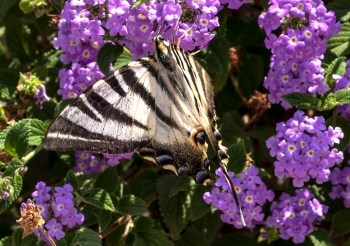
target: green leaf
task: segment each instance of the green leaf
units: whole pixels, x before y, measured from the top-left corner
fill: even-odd
[[[310,234],[308,235],[310,239],[313,244],[313,245],[318,246],[326,246],[330,245],[330,236],[328,232],[322,228],[318,228],[318,229],[314,231]]]
[[[333,53],[337,55],[338,56],[346,56],[350,54],[350,23],[342,23],[341,25],[341,29],[340,33],[336,36],[334,36],[329,40],[327,48],[328,49]]]
[[[344,74],[346,70],[346,61],[348,60],[346,57],[342,56],[343,57],[338,57],[334,60],[329,65],[325,70],[325,77],[327,76],[331,76],[334,74],[340,75],[340,76],[344,75]]]
[[[122,52],[117,59],[113,65],[113,69],[116,70],[126,65],[131,62],[132,55],[129,50],[124,47]]]
[[[89,197],[83,197],[83,198],[85,202],[94,206],[98,208],[105,209],[105,210],[114,211],[114,206],[110,196],[109,195],[105,190],[97,188],[93,189],[92,189],[90,194]]]
[[[28,145],[33,146],[38,146],[42,143],[46,133],[46,128],[45,123],[37,119],[30,119],[30,121],[28,123],[29,136],[28,137]]]
[[[195,245],[208,246],[210,245],[208,241],[206,240],[205,239],[204,234],[198,232],[193,230],[188,230],[180,237],[181,238],[177,241],[176,246],[190,246]]]
[[[9,196],[7,200],[4,200],[0,201],[0,214],[4,212],[12,203],[12,202],[16,200],[20,194],[22,190],[22,187],[23,183],[22,178],[20,175],[16,174],[13,178],[11,186],[9,188]]]
[[[339,211],[333,215],[332,224],[332,229],[334,232],[335,233],[339,235],[344,235],[350,232],[350,210],[342,210],[340,211]]]
[[[191,194],[190,217],[191,216],[192,221],[196,220],[200,218],[210,211],[211,206],[204,201],[203,196],[205,192],[207,192],[211,191],[212,187],[208,185],[207,186],[201,185],[195,185],[192,193]]]
[[[120,180],[119,179],[118,175],[117,166],[113,166],[115,167],[110,167],[105,170],[100,174],[95,182],[95,187],[97,188],[101,188],[108,192],[108,193],[112,193],[116,191],[119,185]]]
[[[193,222],[191,224],[190,228],[192,228],[196,231],[204,234],[206,239],[210,240],[217,234],[223,223],[220,218],[220,215],[223,213],[220,211],[216,211],[213,213],[209,212],[204,216]]]
[[[108,226],[112,218],[112,214],[111,211],[109,211],[101,209],[96,208],[94,209],[93,210],[93,214],[97,217],[97,221],[99,226],[99,232],[104,231]]]
[[[97,55],[97,63],[100,70],[106,75],[108,75],[110,72],[110,64],[120,56],[123,52],[123,47],[120,45],[114,45],[111,43],[106,43],[99,51]]]
[[[150,0],[138,0],[138,1],[134,3],[131,7],[131,9],[133,9],[143,4],[150,2]]]
[[[135,234],[136,238],[134,245],[135,246],[172,246],[173,244],[166,236],[162,231],[156,229],[152,229],[145,232],[139,232]]]
[[[55,117],[57,117],[60,112],[69,104],[74,100],[72,99],[66,99],[61,101],[57,104],[57,105],[55,109],[54,116]]]
[[[227,170],[230,171],[234,172],[235,174],[239,174],[244,169],[246,160],[246,152],[244,142],[243,140],[239,139],[236,144],[233,145],[228,148],[227,153],[230,157],[232,157],[227,165]]]
[[[133,227],[132,231],[135,232],[144,232],[152,229],[155,225],[154,220],[150,218],[146,217],[145,217],[139,216],[141,217],[136,217],[133,221],[134,226]]]
[[[98,234],[94,231],[90,229],[84,228],[82,228],[76,232],[75,236],[71,244],[71,246],[101,246],[102,244],[102,242]]]
[[[329,10],[333,10],[337,19],[343,22],[349,21],[350,19],[350,2],[347,0],[338,0],[331,2],[327,5],[327,9]]]
[[[4,130],[0,132],[0,149],[5,149],[5,142],[6,136],[9,131],[11,127],[12,126],[8,126],[8,127],[4,129]]]
[[[8,10],[13,6],[19,2],[19,0],[6,0],[4,1],[0,1],[0,20],[1,22],[4,18]]]
[[[335,95],[336,100],[337,104],[345,104],[350,103],[350,90],[346,89],[342,89],[342,90],[337,91]]]
[[[88,204],[84,206],[81,212],[82,212],[84,216],[84,220],[83,225],[84,227],[88,227],[97,223],[97,218],[93,212],[95,208],[94,206]]]
[[[177,194],[178,192],[183,191],[189,191],[191,188],[190,182],[194,182],[185,175],[180,177],[172,175],[166,175],[168,176],[164,176],[159,179],[158,179],[156,187],[158,193],[162,196],[166,196],[170,197]]]
[[[7,163],[7,167],[6,171],[14,171],[18,169],[19,168],[23,167],[24,163],[22,161],[15,157],[13,157],[10,162]]]
[[[72,185],[73,189],[73,191],[77,192],[79,188],[78,183],[77,177],[76,177],[75,173],[71,170],[70,169],[67,173],[67,174],[64,180],[64,181],[67,185],[68,183]]]
[[[316,105],[316,98],[312,95],[306,93],[302,93],[294,92],[293,93],[287,94],[282,96],[283,99],[293,106],[300,109],[311,109],[315,107]]]
[[[65,238],[63,238],[57,241],[55,241],[56,245],[57,246],[68,246],[67,241],[66,242]]]
[[[339,144],[335,144],[333,147],[344,153],[346,150],[350,141],[350,122],[338,115],[332,117],[336,117],[335,125],[332,127],[340,127],[342,130],[344,134],[344,137],[341,139]],[[326,123],[327,127],[331,125],[332,121],[332,118],[330,118]]]
[[[36,52],[37,50],[32,37],[31,30],[26,26],[22,24],[19,18],[14,16],[11,16],[5,20],[6,33],[5,38],[7,46],[13,55],[19,58],[22,64],[27,63],[34,61]]]
[[[158,199],[160,206],[160,210],[163,220],[169,229],[171,234],[174,239],[178,239],[181,232],[186,226],[189,221],[190,217],[189,211],[190,203],[190,198],[188,193],[184,192],[179,192],[174,195],[170,197],[163,195],[159,195]]]
[[[24,119],[24,120],[17,122],[11,126],[6,136],[4,146],[7,153],[12,156],[21,158],[26,154],[30,145],[40,145],[45,135],[45,127],[43,122],[39,120],[35,119]]]
[[[160,178],[158,174],[151,170],[146,170],[142,172],[132,180],[131,181],[128,185],[134,195],[143,199],[147,198],[147,197],[156,192],[156,187],[157,179]]]
[[[16,91],[16,87],[18,83],[19,79],[19,74],[13,71],[5,69],[0,69],[0,101],[2,101],[11,100]],[[0,4],[1,6],[1,2]]]
[[[128,196],[123,196],[119,201],[117,208],[117,211],[123,215],[140,215],[146,212],[147,212],[147,206],[144,200],[141,199],[133,195],[126,195]]]

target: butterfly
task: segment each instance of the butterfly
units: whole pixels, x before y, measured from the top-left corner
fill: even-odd
[[[78,97],[73,100],[52,122],[47,132],[44,142],[44,149],[60,151],[79,150],[111,154],[135,152],[144,158],[166,169],[170,169],[178,175],[186,173],[194,179],[197,184],[206,184],[210,180],[206,138],[208,138],[219,158],[220,163],[229,182],[237,205],[241,213],[242,223],[244,221],[236,193],[227,173],[225,166],[228,162],[229,157],[226,152],[227,148],[222,145],[222,137],[216,127],[213,90],[208,73],[194,58],[191,54],[176,45],[169,44],[160,34],[153,39],[154,47],[154,56],[143,57],[111,73],[88,88]]]

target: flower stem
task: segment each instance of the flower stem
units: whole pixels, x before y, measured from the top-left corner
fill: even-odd
[[[56,246],[55,242],[53,240],[47,233],[44,228],[40,225],[38,227],[39,229],[50,243],[51,246]]]
[[[132,217],[130,216],[132,215],[125,215],[117,220],[102,232],[99,235],[101,239],[105,238],[107,236],[113,231],[121,225],[125,223],[126,222],[130,221]]]
[[[41,144],[28,154],[24,157],[21,159],[24,164],[27,162],[38,153],[43,149],[43,144]]]

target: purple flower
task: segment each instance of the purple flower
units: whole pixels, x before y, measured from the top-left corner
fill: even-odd
[[[301,243],[305,240],[305,236],[309,234],[313,231],[313,223],[315,223],[323,217],[328,210],[328,207],[319,203],[317,199],[313,198],[313,195],[308,189],[304,188],[302,189],[296,190],[296,196],[291,196],[287,194],[283,193],[280,197],[279,202],[274,202],[271,207],[272,215],[267,218],[266,223],[269,227],[275,227],[279,229],[279,233],[281,238],[286,239],[292,238],[295,244]]]
[[[286,122],[277,124],[276,128],[277,132],[276,137],[272,137],[267,140],[266,144],[270,151],[271,156],[277,159],[274,164],[275,168],[275,175],[279,178],[292,177],[294,186],[301,187],[312,178],[315,178],[318,184],[325,182],[329,179],[330,172],[330,168],[336,164],[342,162],[343,158],[343,153],[331,148],[335,143],[339,143],[339,139],[343,137],[344,135],[340,128],[334,128],[330,127],[326,130],[325,121],[322,117],[310,118],[304,115],[304,111],[298,110],[294,115],[294,117]]]
[[[41,204],[49,200],[50,199],[50,195],[49,193],[51,190],[51,188],[47,186],[46,185],[44,182],[41,181],[35,186],[36,190],[32,193],[32,197],[35,198],[36,198],[36,202]]]
[[[262,211],[262,207],[267,200],[272,201],[274,195],[272,191],[267,189],[261,178],[257,176],[259,171],[257,167],[251,166],[246,173],[241,173],[243,180],[239,178],[234,178],[234,173],[229,171],[229,175],[234,186],[241,205],[244,218],[248,228],[254,228],[256,223],[262,221],[264,216],[261,212]],[[219,176],[212,191],[204,194],[203,198],[206,203],[211,204],[214,208],[222,211],[223,213],[220,217],[223,222],[231,224],[238,228],[243,228],[243,226],[238,209],[232,195],[232,191],[231,191],[221,168],[216,170],[216,174]]]
[[[59,197],[56,197],[54,202],[52,202],[51,206],[54,212],[55,216],[56,217],[63,216],[67,216],[69,212],[69,209],[73,207],[74,205],[72,200],[63,198],[58,196]]]
[[[62,229],[64,229],[63,228],[62,224],[58,223],[56,219],[52,218],[54,219],[49,220],[45,225],[46,229],[48,230],[47,232],[50,236],[51,237],[56,239],[59,240],[64,237],[65,234]]]
[[[39,99],[36,101],[36,106],[41,109],[43,108],[43,101],[50,101],[50,99],[46,94],[46,87],[42,84],[41,83],[41,88],[40,90],[35,87],[34,88],[36,91],[36,95],[35,93],[34,98],[35,98]]]
[[[54,196],[55,198],[62,197],[62,198],[72,200],[73,198],[73,193],[72,195],[73,189],[72,185],[68,184],[66,184],[62,187],[55,187],[55,191]]]

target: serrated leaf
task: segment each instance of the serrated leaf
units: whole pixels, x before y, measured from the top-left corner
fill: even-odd
[[[29,123],[28,124],[29,135],[28,138],[28,144],[31,146],[39,146],[41,143],[42,145],[43,138],[45,137],[46,131],[47,130],[44,122],[41,121],[36,119],[30,119]]]
[[[88,204],[84,206],[81,212],[83,213],[84,217],[84,219],[83,226],[87,227],[93,225],[97,223],[97,219],[93,212],[93,210],[96,208],[93,206]]]
[[[204,201],[203,196],[205,192],[207,192],[211,191],[212,187],[208,185],[207,186],[201,185],[195,185],[193,190],[191,194],[191,199],[190,212],[191,220],[194,221],[200,218],[210,211],[211,206]]]
[[[60,101],[55,108],[54,117],[56,117],[67,105],[71,103],[73,99],[67,99]]]
[[[68,183],[72,185],[73,189],[73,191],[77,192],[79,188],[78,183],[77,177],[76,177],[75,173],[71,170],[69,170],[66,175],[65,179],[64,180],[64,181],[67,185]]]
[[[150,195],[156,192],[156,186],[157,180],[160,176],[158,174],[151,170],[145,170],[133,179],[128,185],[134,195],[143,199],[147,198]]]
[[[20,175],[16,174],[13,178],[11,185],[9,188],[9,197],[5,200],[0,201],[0,214],[4,212],[12,203],[15,199],[17,199],[21,192],[23,183],[22,178]]]
[[[114,211],[114,206],[111,198],[108,193],[105,190],[96,188],[91,190],[89,197],[83,197],[83,198],[85,202],[94,206],[98,208],[105,209],[105,210]]]
[[[322,228],[318,228],[318,229],[314,231],[310,234],[308,236],[310,239],[314,246],[326,246],[330,245],[330,236],[328,232]]]
[[[189,191],[191,188],[190,182],[194,182],[185,175],[180,177],[172,175],[166,175],[168,176],[164,176],[159,179],[158,179],[156,187],[158,194],[164,196],[168,196],[170,197],[177,194],[178,192],[183,191]]]
[[[327,5],[327,9],[330,10],[334,11],[335,15],[337,19],[343,22],[349,21],[350,19],[350,2],[347,0],[338,0],[336,1],[331,2]]]
[[[342,56],[343,57],[338,57],[330,63],[328,67],[325,70],[325,76],[331,76],[334,74],[340,75],[340,76],[344,75],[344,74],[346,70],[346,64],[347,58]]]
[[[343,235],[349,233],[350,231],[350,210],[342,210],[340,211],[339,211],[333,215],[332,224],[332,228],[333,232],[339,235]]]
[[[119,45],[114,45],[111,43],[106,43],[106,44],[102,46],[97,55],[97,63],[100,70],[106,75],[108,75],[110,72],[110,64],[120,56],[123,52],[123,47]]]
[[[336,144],[332,147],[338,149],[338,151],[342,151],[344,153],[347,148],[350,141],[350,124],[347,120],[340,116],[337,115],[332,117],[336,117],[335,126],[332,127],[340,127],[342,130],[344,134],[344,137],[341,139],[339,144]],[[327,127],[331,125],[333,119],[331,117],[326,123]]]
[[[6,171],[14,171],[23,166],[24,165],[22,161],[15,157],[13,158],[12,158],[10,162],[7,163],[7,167]]]
[[[55,241],[56,245],[57,246],[67,246],[68,245],[65,239],[66,238],[63,238],[57,241]]]
[[[131,7],[131,9],[133,9],[141,5],[142,4],[144,4],[150,2],[150,0],[138,0],[138,1],[134,3]]]
[[[0,101],[11,100],[12,96],[14,95],[16,91],[16,87],[18,83],[19,79],[19,74],[10,70],[4,69],[0,69]],[[1,6],[1,2],[0,4]]]
[[[97,221],[99,226],[99,232],[100,232],[106,229],[108,226],[112,218],[112,214],[111,211],[103,210],[104,209],[99,209],[95,208],[94,210],[93,208],[93,214],[97,217]]]
[[[108,192],[108,193],[112,193],[116,190],[119,185],[119,179],[118,175],[117,166],[113,166],[115,167],[110,167],[103,171],[98,177],[95,182],[95,187],[97,188],[101,188]]]
[[[341,25],[341,29],[338,35],[331,38],[328,43],[327,49],[331,50],[330,51],[338,56],[346,56],[350,54],[350,23],[342,23]]]
[[[181,191],[170,197],[163,195],[159,195],[158,199],[160,206],[160,210],[163,220],[169,229],[171,234],[174,239],[178,239],[181,232],[186,226],[189,221],[190,217],[189,211],[190,203],[190,198],[188,193]]]
[[[342,89],[342,90],[337,91],[335,95],[336,101],[339,104],[345,104],[350,103],[350,90],[346,89]]]
[[[205,239],[204,234],[198,232],[193,230],[188,230],[180,237],[181,238],[177,241],[176,246],[190,246],[195,245],[208,246],[210,245],[208,241]]]
[[[123,215],[140,215],[146,212],[147,212],[147,206],[144,200],[141,199],[133,195],[126,195],[128,196],[124,196],[119,200],[117,208],[117,211]]]
[[[135,246],[160,246],[158,245],[167,246],[172,246],[173,244],[166,236],[162,231],[156,229],[152,229],[145,232],[139,232],[135,234],[136,238],[134,245]]]
[[[134,224],[132,231],[135,232],[142,232],[147,231],[151,229],[155,226],[154,220],[150,218],[146,217],[139,216],[141,217],[136,217],[133,221],[133,226]]]
[[[317,104],[316,105],[316,100],[314,96],[306,93],[302,93],[295,92],[288,94],[282,96],[283,99],[293,106],[300,109],[310,109],[314,108]]]
[[[243,169],[245,167],[246,157],[246,152],[245,148],[244,141],[239,139],[236,144],[233,145],[228,148],[227,153],[231,157],[228,164],[227,165],[227,170],[230,171],[234,172],[235,174],[239,174]]]
[[[76,232],[75,236],[71,244],[71,246],[101,246],[102,244],[102,242],[99,236],[100,235],[91,229],[83,228]]]

